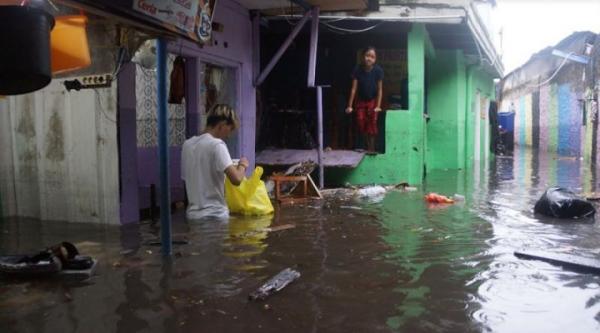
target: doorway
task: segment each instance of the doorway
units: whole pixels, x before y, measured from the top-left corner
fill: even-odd
[[[238,103],[237,70],[235,67],[222,66],[206,62],[200,62],[200,99],[199,112],[201,116],[200,130],[203,131],[206,123],[207,114],[215,104],[226,104],[234,108],[240,119],[240,111]],[[239,131],[235,131],[230,137],[225,140],[232,158],[240,158]]]

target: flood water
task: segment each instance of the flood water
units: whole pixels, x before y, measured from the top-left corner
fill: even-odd
[[[543,262],[520,260],[512,254],[517,249],[532,249],[597,259],[600,253],[600,230],[597,223],[586,221],[557,221],[534,216],[532,207],[545,188],[552,185],[568,186],[579,192],[594,191],[594,174],[580,165],[580,160],[533,155],[522,150],[511,157],[497,158],[487,170],[463,172],[437,172],[428,176],[426,184],[415,192],[390,191],[383,198],[363,199],[338,196],[323,201],[281,207],[273,218],[233,218],[229,223],[183,222],[182,212],[176,213],[173,229],[174,239],[188,243],[175,246],[172,260],[163,260],[159,246],[151,245],[160,235],[158,226],[149,222],[123,228],[10,219],[0,224],[0,253],[25,253],[65,240],[75,243],[83,253],[95,256],[100,261],[96,275],[87,280],[59,278],[31,280],[0,279],[0,332],[595,332],[600,330],[600,277],[572,272]],[[302,273],[301,278],[263,302],[248,302],[248,293],[287,266]],[[434,205],[423,202],[423,194],[432,191],[448,195],[461,193],[467,200],[453,205]],[[270,232],[265,228],[292,223],[295,228]]]

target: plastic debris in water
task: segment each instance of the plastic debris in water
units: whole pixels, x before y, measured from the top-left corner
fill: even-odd
[[[298,272],[289,268],[286,268],[276,275],[269,280],[255,291],[249,294],[249,300],[264,300],[271,295],[281,290],[290,283],[297,279],[302,275]]]
[[[357,191],[357,195],[364,197],[371,197],[378,196],[382,195],[386,193],[386,189],[384,187],[380,186],[372,186],[368,187],[362,188]]]
[[[451,199],[443,195],[440,195],[436,193],[430,193],[425,196],[425,200],[428,202],[433,203],[454,203],[454,200]]]
[[[465,199],[466,198],[462,195],[458,194],[454,194],[452,198],[455,201],[464,201]]]

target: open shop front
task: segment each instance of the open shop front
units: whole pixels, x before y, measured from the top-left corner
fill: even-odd
[[[370,46],[376,48],[377,63],[384,70],[382,107],[383,111],[378,115],[376,149],[378,155],[386,155],[386,130],[386,120],[388,112],[402,112],[408,110],[408,75],[407,42],[411,24],[406,22],[367,21],[348,18],[325,19],[321,18],[319,27],[316,62],[315,85],[322,87],[323,136],[323,163],[325,167],[356,168],[364,157],[365,141],[359,133],[355,113],[349,114],[345,113],[351,88],[353,70],[362,61],[364,49]],[[310,60],[305,51],[311,47],[310,27],[306,26],[296,37],[260,88],[257,113],[257,164],[272,166],[284,166],[307,161],[317,162],[318,130],[317,93],[315,88],[307,87],[306,80]],[[261,68],[265,65],[294,28],[298,21],[288,17],[271,17],[261,29]]]

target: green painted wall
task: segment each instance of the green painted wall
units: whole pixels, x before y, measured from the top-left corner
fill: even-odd
[[[425,52],[426,44],[430,43],[428,34],[424,24],[414,24],[412,29],[408,37],[408,63],[409,105],[410,131],[409,144],[409,175],[408,179],[410,184],[422,184],[424,173],[423,167],[425,162],[425,140],[426,136],[425,129],[425,119],[423,115],[425,103]]]
[[[476,112],[481,104],[481,99],[491,100],[495,99],[495,91],[493,81],[493,77],[478,66],[467,66],[462,50],[439,50],[435,59],[429,61],[429,81],[427,101],[430,119],[427,125],[427,170],[446,169],[462,169],[472,167],[475,154],[475,141],[480,140],[479,150],[482,166],[485,161],[484,156],[489,155],[488,138],[490,134],[489,121],[487,114],[489,103],[486,103],[484,111],[486,115],[486,119],[481,119],[481,114]],[[475,134],[477,116],[480,122],[479,132]],[[476,100],[477,92],[481,93],[480,98]]]
[[[427,125],[427,153],[426,158],[427,170],[446,169],[463,169],[465,161],[465,111],[466,85],[466,70],[464,56],[462,50],[445,50],[437,51],[436,58],[428,61],[428,93],[427,100],[430,119]]]
[[[386,113],[386,126],[385,130],[386,142],[386,153],[373,156],[366,156],[356,169],[346,170],[327,170],[326,179],[328,183],[339,184],[371,184],[375,183],[384,184],[394,184],[407,181],[411,184],[421,184],[423,179],[423,172],[425,145],[425,124],[423,116],[424,100],[425,46],[429,37],[423,24],[414,24],[408,35],[408,74],[409,110],[391,110]]]
[[[408,125],[410,121],[409,112],[405,111],[391,111],[386,113],[386,153],[373,156],[366,156],[356,169],[327,169],[326,181],[339,185],[347,183],[354,184],[391,184],[403,182],[409,182],[409,160],[410,156],[408,139],[411,135],[411,131]]]
[[[475,117],[481,117],[476,112],[477,108],[475,104],[480,102],[475,100],[478,91],[481,97],[485,97],[489,100],[495,99],[495,91],[493,81],[494,77],[484,71],[478,66],[468,66],[466,70],[466,108],[465,135],[466,139],[465,143],[465,164],[466,168],[473,168],[475,141],[477,139],[481,140],[480,150],[485,143],[483,133],[485,130],[484,126],[489,126],[488,122],[481,124],[480,133],[475,133]],[[484,162],[482,158],[481,162]]]
[[[434,50],[431,45],[427,31],[423,24],[414,24],[408,35],[407,53],[408,57],[408,76],[409,110],[389,110],[386,114],[386,126],[385,131],[386,153],[373,156],[366,156],[356,169],[328,169],[326,176],[328,184],[342,185],[348,183],[356,185],[367,184],[395,184],[401,182],[407,182],[411,184],[422,184],[425,165],[427,170],[446,169],[462,169],[472,167],[474,153],[475,139],[481,140],[480,152],[485,153],[486,135],[490,134],[485,128],[488,124],[487,118],[475,136],[475,97],[477,91],[488,100],[495,99],[493,77],[478,66],[467,66],[462,50]],[[425,70],[426,60],[428,68],[428,80],[427,100],[425,96]],[[427,102],[430,121],[426,123],[423,114]]]

